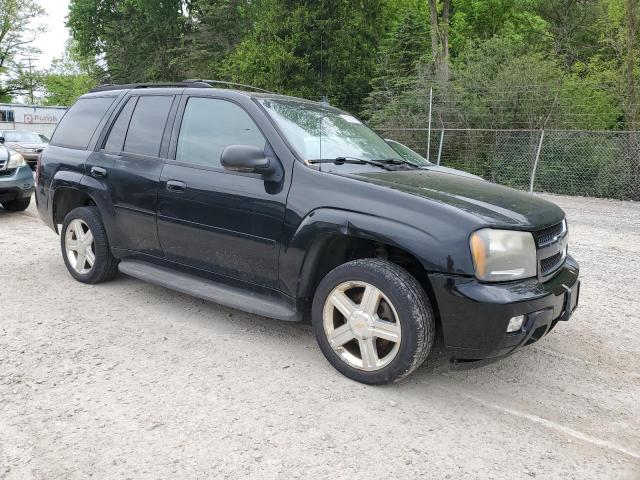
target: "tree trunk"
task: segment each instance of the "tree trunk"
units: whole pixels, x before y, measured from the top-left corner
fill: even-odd
[[[631,130],[637,130],[639,126],[638,109],[638,87],[634,73],[636,61],[636,57],[638,29],[638,9],[637,4],[638,0],[626,0],[626,51],[625,74],[625,79],[627,99],[627,121]]]
[[[441,17],[438,13],[437,4],[437,0],[428,0],[430,16],[430,26],[432,58],[435,65],[435,72],[437,81],[442,84],[448,83],[449,77],[449,67],[448,63],[449,59],[449,22],[450,0],[443,0],[443,5]]]
[[[430,15],[429,14],[430,22],[430,30],[432,57],[433,61],[437,64],[439,56],[439,33],[438,20],[437,5],[436,0],[428,0]]]
[[[442,45],[441,81],[444,83],[448,82],[449,78],[449,26],[450,0],[443,0],[442,25],[441,23],[440,34]]]

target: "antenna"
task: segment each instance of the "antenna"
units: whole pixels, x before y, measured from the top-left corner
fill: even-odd
[[[326,98],[324,87],[323,57],[324,52],[323,37],[323,32],[321,32],[320,45],[320,92],[323,99]]]

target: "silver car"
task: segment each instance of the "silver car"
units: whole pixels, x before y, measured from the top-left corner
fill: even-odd
[[[30,167],[34,168],[43,150],[48,144],[40,134],[30,131],[6,130],[0,130],[0,138],[4,138],[4,144],[9,148],[21,154]]]

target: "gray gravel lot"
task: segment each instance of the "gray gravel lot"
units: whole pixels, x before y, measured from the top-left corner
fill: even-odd
[[[542,341],[498,363],[472,371],[452,372],[438,350],[425,366],[401,384],[383,387],[362,386],[341,376],[323,358],[307,325],[285,323],[241,313],[123,276],[108,284],[89,286],[75,282],[64,268],[57,236],[37,220],[33,206],[24,214],[0,214],[0,479],[171,478],[487,478],[640,479],[640,204],[580,198],[550,197],[569,213],[571,250],[581,263],[583,282],[580,307],[570,322],[559,326]]]

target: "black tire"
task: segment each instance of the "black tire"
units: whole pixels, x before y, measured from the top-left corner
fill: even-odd
[[[61,239],[61,246],[64,262],[70,274],[77,280],[83,283],[95,284],[107,281],[112,279],[118,274],[118,261],[112,254],[104,227],[98,209],[94,206],[76,208],[69,212],[65,217],[60,235]],[[94,264],[88,273],[81,273],[75,270],[71,264],[67,254],[66,241],[66,233],[70,223],[75,220],[81,220],[88,226],[93,235],[93,249],[95,257]]]
[[[421,365],[427,357],[433,344],[435,327],[433,311],[428,298],[419,282],[404,269],[393,263],[379,259],[360,259],[343,264],[330,271],[321,281],[315,293],[312,308],[312,322],[317,341],[327,360],[342,374],[356,381],[368,384],[384,384],[398,381],[406,377]],[[367,371],[354,367],[340,357],[331,346],[324,328],[323,313],[326,300],[334,289],[344,282],[365,282],[379,289],[389,300],[395,309],[401,328],[399,349],[389,364],[377,370]]]
[[[31,201],[31,196],[26,198],[3,202],[2,205],[4,209],[8,211],[17,212],[26,210],[29,206]]]

